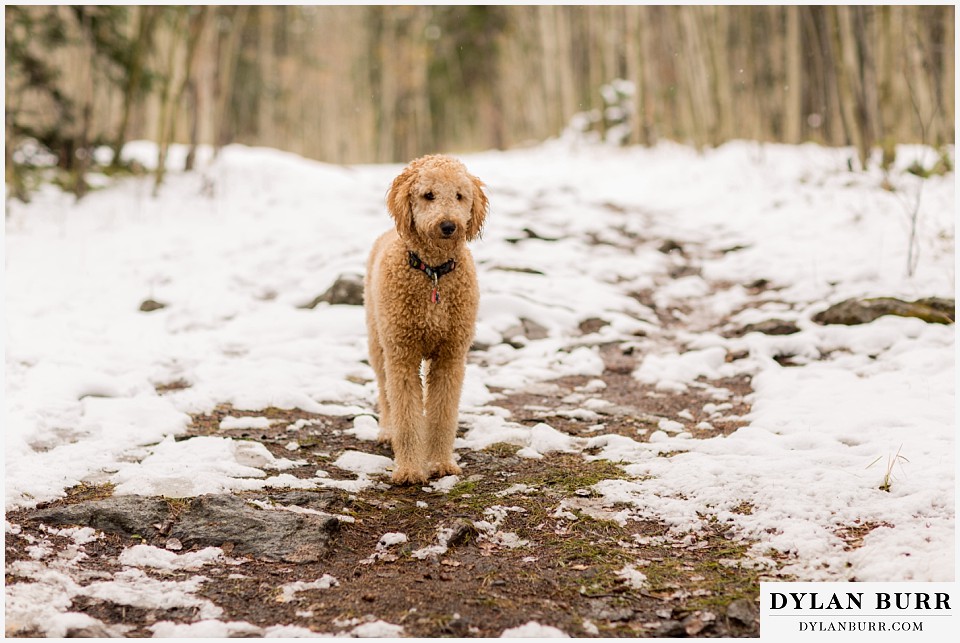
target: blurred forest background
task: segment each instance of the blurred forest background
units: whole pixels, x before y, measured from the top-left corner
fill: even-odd
[[[159,143],[159,168],[171,142],[220,146],[233,142],[279,148],[331,163],[397,162],[437,150],[456,153],[524,145],[570,132],[619,144],[653,144],[665,138],[704,147],[739,138],[790,143],[813,142],[857,149],[852,168],[890,162],[895,143],[919,143],[942,147],[954,142],[954,6],[97,6],[6,6],[6,164],[8,195],[28,198],[33,168],[44,161],[59,168],[62,184],[82,195],[92,163],[123,172],[120,154],[126,141],[146,138]],[[109,158],[91,151],[106,146]]]

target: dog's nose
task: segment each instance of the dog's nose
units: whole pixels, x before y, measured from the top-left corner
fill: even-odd
[[[439,227],[441,231],[444,236],[448,237],[452,235],[456,230],[456,224],[451,221],[442,221]]]

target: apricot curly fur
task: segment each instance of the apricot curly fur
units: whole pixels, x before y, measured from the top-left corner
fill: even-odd
[[[376,239],[367,262],[364,293],[370,360],[376,375],[378,389],[380,440],[392,444],[396,465],[391,479],[397,484],[421,484],[430,477],[461,473],[453,453],[467,353],[473,339],[479,296],[475,267],[466,242],[479,238],[489,207],[481,180],[470,174],[459,160],[443,155],[430,155],[413,160],[392,183],[385,200],[396,227]],[[439,266],[451,260],[456,261],[454,270],[439,278],[439,301],[433,301],[434,282],[423,272],[408,265],[411,250],[429,266]]]

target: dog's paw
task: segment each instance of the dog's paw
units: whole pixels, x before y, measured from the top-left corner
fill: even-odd
[[[420,470],[411,468],[399,467],[394,472],[391,477],[391,481],[397,485],[410,485],[425,484],[429,478]]]
[[[431,477],[442,477],[450,475],[458,475],[462,473],[461,467],[451,461],[451,462],[436,464],[431,469]]]
[[[392,431],[384,428],[380,428],[377,438],[377,442],[382,445],[392,445],[393,433]]]

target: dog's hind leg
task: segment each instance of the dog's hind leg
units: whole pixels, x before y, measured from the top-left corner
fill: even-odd
[[[458,420],[458,408],[464,377],[466,355],[458,353],[451,353],[435,357],[431,362],[427,377],[426,404],[427,426],[427,459],[430,464],[430,474],[441,476],[460,474],[462,469],[453,461],[453,446],[456,435]]]

